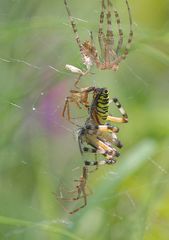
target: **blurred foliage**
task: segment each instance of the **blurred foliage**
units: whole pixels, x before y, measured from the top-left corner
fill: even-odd
[[[99,72],[96,68],[91,69],[94,73],[81,80],[81,86],[90,86],[94,84],[108,87],[112,96],[117,96],[128,111],[129,119],[129,124],[120,126],[119,137],[125,146],[122,150],[118,163],[113,166],[104,166],[89,176],[88,184],[94,193],[88,197],[88,206],[71,217],[63,209],[51,192],[59,192],[59,186],[63,184],[68,189],[73,188],[73,179],[79,178],[83,162],[76,140],[76,128],[60,117],[65,98],[74,84],[75,76],[64,69],[65,64],[82,67],[79,51],[69,24],[63,1],[6,0],[0,2],[0,101],[1,105],[0,110],[1,133],[0,142],[0,239],[19,240],[42,239],[77,239],[94,240],[111,239],[120,240],[125,239],[136,240],[167,240],[169,235],[168,178],[169,165],[168,161],[169,149],[169,113],[168,109],[169,99],[168,93],[169,85],[168,77],[169,73],[169,0],[144,0],[140,1],[130,0],[131,9],[134,21],[134,41],[128,57],[121,65],[117,73],[106,71]],[[76,0],[70,0],[69,4],[73,15],[77,20],[79,34],[83,40],[89,38],[89,30],[93,31],[95,41],[97,46],[97,35],[100,4],[99,0],[81,2]],[[128,29],[126,6],[123,0],[114,3],[120,14],[122,26],[126,36]],[[82,109],[78,114],[84,118],[86,113]],[[78,205],[70,203],[67,208],[72,209]],[[76,111],[72,109],[75,116]]]

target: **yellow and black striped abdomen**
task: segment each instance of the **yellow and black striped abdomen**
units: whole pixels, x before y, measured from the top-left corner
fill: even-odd
[[[107,119],[109,106],[109,94],[107,89],[105,88],[97,88],[95,91],[92,103],[90,109],[90,115],[91,119],[96,123],[94,124],[100,125],[104,125]]]

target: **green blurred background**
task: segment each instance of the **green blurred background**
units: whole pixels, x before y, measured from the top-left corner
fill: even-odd
[[[89,176],[88,184],[94,193],[88,197],[88,206],[72,216],[68,215],[57,201],[52,192],[59,192],[59,186],[63,185],[69,189],[73,188],[73,179],[80,178],[83,161],[78,148],[76,128],[61,117],[61,113],[65,99],[74,83],[75,75],[66,71],[64,67],[67,63],[83,68],[80,57],[79,50],[75,42],[64,5],[62,0],[51,1],[1,0],[0,7],[0,132],[0,239],[18,240],[43,239],[82,239],[91,240],[95,239],[134,240],[169,240],[169,202],[168,180],[169,165],[168,161],[169,151],[169,57],[169,0],[144,0],[140,1],[130,0],[130,4],[133,18],[134,40],[128,58],[122,63],[117,73],[106,71],[101,72],[93,68],[94,75],[89,75],[81,81],[81,86],[85,87],[95,85],[99,87],[109,87],[110,95],[118,97],[129,114],[129,123],[125,125],[119,125],[120,129],[119,137],[124,145],[118,163],[113,166],[105,166]],[[95,41],[97,46],[97,35],[100,7],[100,0],[87,1],[70,0],[69,5],[73,16],[82,20],[77,20],[79,34],[83,40],[89,39],[89,30],[93,31]],[[128,32],[128,22],[126,6],[124,0],[114,1],[121,17],[121,21],[125,36]],[[85,120],[86,114],[84,110],[77,112],[72,106],[72,114],[77,117],[85,117],[75,120],[80,122]],[[82,203],[71,203],[66,206],[71,210]],[[117,114],[112,103],[111,112]]]

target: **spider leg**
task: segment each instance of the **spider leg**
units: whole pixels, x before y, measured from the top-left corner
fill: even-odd
[[[72,101],[72,98],[71,97],[67,97],[65,101],[64,107],[62,112],[62,116],[65,117],[65,112],[68,112],[66,113],[67,117],[67,120],[73,124],[77,126],[78,125],[71,120],[70,109],[70,101]],[[73,101],[81,110],[81,107],[77,100],[75,99],[73,99]]]
[[[82,198],[83,198],[83,196],[79,196],[71,198],[58,197],[57,195],[56,199],[59,200],[67,201],[68,202],[77,201]]]
[[[85,163],[87,166],[91,166],[98,165],[96,166],[108,165],[116,163],[116,160],[115,159],[107,160],[109,159],[105,160],[100,160],[99,162],[91,161],[85,161]]]
[[[65,117],[65,112],[68,106],[69,102],[67,98],[66,97],[64,107],[62,113],[62,117]]]
[[[103,28],[104,16],[106,7],[105,6],[105,2],[106,1],[102,0],[102,7],[100,15],[99,27],[98,34],[98,39],[101,52],[101,58],[103,58],[104,54],[104,50],[103,46],[104,46],[106,40],[105,36],[103,32]]]
[[[114,35],[112,29],[111,12],[110,8],[112,5],[110,1],[111,0],[107,0],[107,15],[106,13],[107,21],[107,31],[106,35],[105,52],[105,65],[108,66],[110,65],[110,53],[113,53],[115,59],[116,55],[116,54],[117,53],[113,52],[114,40]]]
[[[123,118],[127,119],[128,121],[128,116],[126,112],[117,98],[113,98],[113,101],[117,107],[120,113],[122,114]]]
[[[92,135],[94,134],[90,135],[92,134],[87,134],[86,140],[87,144],[88,144],[95,147],[96,149],[102,151],[112,153],[112,148],[103,142],[102,140],[98,139],[97,135]]]
[[[61,196],[56,196],[57,199],[60,199],[66,201],[76,201],[84,196],[81,196],[82,188],[85,187],[86,179],[81,178],[83,179],[74,180],[74,182],[78,182],[78,185],[76,186],[76,190],[67,191],[67,189],[64,189],[64,192],[67,194],[75,194],[76,192],[77,196],[78,197],[67,198],[62,196],[62,194],[59,195]],[[60,193],[62,193],[61,190]]]
[[[123,147],[122,143],[118,139],[115,133],[116,132],[111,131],[111,133],[109,129],[111,126],[103,125],[103,126],[105,129],[103,132],[102,129],[98,131],[99,137],[100,135],[101,134],[101,138],[103,138],[107,140],[109,142],[113,144],[119,148],[122,148]],[[99,135],[99,133],[100,132],[100,133]]]
[[[73,214],[77,212],[83,208],[87,205],[87,194],[86,196],[85,191],[83,191],[84,204],[81,206],[77,208],[70,212],[69,213],[69,214]]]
[[[71,118],[70,114],[70,110],[69,105],[70,97],[66,97],[65,103],[64,106],[62,113],[62,117],[65,117],[65,111],[67,111],[67,119],[69,122]]]
[[[93,33],[94,32],[90,31],[90,40],[92,47],[94,44],[94,42]]]
[[[86,182],[88,175],[88,169],[85,165],[83,168],[83,175],[81,176],[79,185],[77,186],[78,188],[78,195],[76,199],[74,200],[80,200],[78,199],[83,198],[84,200],[84,204],[81,206],[77,208],[70,212],[69,213],[69,214],[73,214],[83,208],[87,205],[87,196],[90,195],[86,193]],[[81,194],[82,192],[82,196],[80,196]]]
[[[95,148],[84,147],[83,150],[85,152],[95,153],[95,160],[94,161],[90,161],[86,160],[84,162],[85,166],[95,166],[95,169],[94,170],[90,170],[89,173],[93,172],[98,169],[98,163],[97,156],[98,150]],[[102,151],[104,151],[103,149]]]
[[[96,169],[98,169],[98,161],[90,161],[86,160],[84,162],[86,167],[87,166],[97,166]]]
[[[110,143],[105,139],[101,138],[98,137],[99,141],[99,145],[103,150],[104,148],[104,153],[102,154],[108,156],[119,157],[120,155],[120,154],[116,149],[112,147]],[[107,150],[105,147],[106,144]]]
[[[98,165],[97,154],[95,154],[95,160],[94,161],[90,161],[86,160],[84,162],[85,166],[95,166],[95,169],[94,170],[90,170],[89,173],[96,171],[98,169]]]
[[[80,80],[83,75],[84,77],[84,74],[79,74],[79,75],[74,84],[75,87],[78,88],[80,88],[76,85],[78,85]]]
[[[62,185],[58,188],[60,189],[59,192],[60,192],[60,196],[56,196],[57,199],[61,199],[66,201],[66,200],[70,201],[69,200],[71,201],[75,198],[67,198],[63,197],[63,193],[74,195],[74,194],[78,194],[79,190],[79,184],[75,186],[74,189],[70,190],[67,189],[67,187],[66,189],[64,185]],[[74,180],[74,182],[81,182],[81,178],[80,180]],[[54,196],[55,195],[57,194],[53,192]]]
[[[111,165],[116,163],[116,160],[114,159],[107,160],[109,159],[105,160],[101,160],[99,163],[99,165],[110,165],[111,163]]]
[[[116,117],[114,117],[110,115],[107,117],[107,121],[109,121],[117,123],[126,123],[129,121],[127,119]]]
[[[93,147],[94,148],[90,147],[92,148],[87,147],[83,147],[83,152],[93,153],[97,153],[97,148]]]
[[[93,131],[91,130],[93,130],[95,134],[95,131],[99,130],[101,132],[111,132],[115,133],[119,132],[119,128],[114,126],[112,126],[109,124],[105,125],[86,125],[86,129]]]
[[[78,139],[78,143],[81,155],[82,153],[83,155],[83,150],[82,146],[83,142],[82,143],[82,138],[79,134]]]
[[[113,101],[117,107],[122,116],[122,118],[110,116],[110,114],[107,118],[107,120],[110,121],[120,123],[127,123],[128,121],[128,116],[126,112],[122,106],[117,98],[113,98],[110,102],[111,103]]]
[[[83,56],[82,47],[82,45],[77,31],[77,27],[75,22],[73,18],[69,8],[68,5],[67,0],[64,0],[64,3],[68,14],[69,20],[71,24],[73,31],[75,35],[75,37],[77,44],[79,47],[81,55]]]
[[[78,74],[78,77],[75,82],[74,85],[78,90],[79,88],[77,85],[79,82],[82,76],[86,75],[87,73],[87,71],[84,72],[80,69],[72,65],[68,64],[66,64],[65,69],[73,73]]]
[[[119,156],[119,151],[118,153],[116,149],[109,146],[108,146],[107,142],[105,140],[105,144],[103,140],[103,139],[99,141],[102,141],[105,145],[107,144],[107,148],[108,148],[110,149],[106,150],[103,148],[103,143],[101,147],[101,143],[100,146],[99,145],[98,149],[93,149],[88,147],[84,147],[83,150],[85,152],[93,153],[97,154],[95,153],[99,154],[98,153],[106,156],[109,155],[113,155],[117,157]],[[91,165],[98,165],[97,162],[99,161],[95,160]],[[89,164],[84,164],[86,165],[90,165],[88,162],[84,161]]]
[[[105,164],[108,163],[108,165],[111,161],[111,163],[115,163],[116,162],[115,157],[119,157],[120,155],[119,151],[118,153],[116,149],[112,148],[112,152],[111,153],[107,151],[106,152],[103,148],[102,151],[100,147],[100,154],[101,154],[106,157]],[[102,163],[100,164],[100,161],[96,160],[92,161],[86,160],[84,162],[85,166],[96,166],[96,169],[95,167],[94,171],[98,169],[98,166],[101,165],[102,165]],[[92,172],[93,172],[93,171],[89,171]]]
[[[99,69],[100,65],[100,60],[98,56],[98,54],[96,48],[94,44],[93,32],[91,30],[90,33],[90,40],[91,48],[90,46],[91,50],[91,53],[90,51],[92,62],[95,63],[96,67],[98,67]],[[88,67],[87,65],[87,69],[89,69],[90,71],[91,67],[91,63]]]
[[[95,91],[95,87],[86,87],[88,88],[83,88],[81,91],[81,92],[83,95],[83,102],[84,106],[89,107],[89,104],[87,100],[88,100],[88,95],[90,92],[94,92]]]
[[[113,164],[116,162],[115,157],[119,157],[120,155],[120,153],[111,145],[113,144],[119,148],[123,147],[122,146],[121,142],[118,140],[116,134],[109,130],[109,125],[97,126],[97,128],[94,127],[89,125],[87,128],[89,132],[86,137],[86,135],[85,134],[86,139],[85,142],[93,148],[85,147],[84,148],[83,146],[82,151],[85,152],[95,153],[95,156],[97,156],[96,153],[99,154],[100,154],[106,157],[106,160],[102,161],[101,162],[96,159],[94,161],[90,161],[86,160],[84,162],[85,166],[96,166],[96,170],[97,169],[99,165],[108,164]],[[97,131],[96,133],[95,131],[96,129]],[[99,129],[100,126],[100,131]],[[94,132],[92,133],[93,130]]]
[[[127,57],[129,50],[130,49],[133,38],[133,26],[131,12],[128,0],[124,0],[126,1],[127,9],[128,9],[129,21],[130,26],[129,29],[129,34],[126,46],[124,52],[121,56],[117,57],[117,59],[112,63],[114,64],[118,64]]]
[[[88,88],[83,88],[80,90],[72,90],[70,91],[71,95],[67,97],[66,96],[65,102],[62,113],[62,116],[65,117],[65,113],[67,110],[67,118],[70,122],[71,117],[70,114],[70,102],[74,102],[80,110],[84,105],[87,109],[89,106],[88,99],[88,95],[89,93],[94,91],[95,87],[86,87]]]
[[[104,125],[100,125],[96,126],[96,128],[97,129],[101,132],[111,132],[115,133],[119,132],[119,128],[115,127],[116,126]]]
[[[114,14],[115,16],[118,29],[118,34],[119,36],[118,43],[115,53],[116,51],[116,55],[118,55],[118,53],[122,46],[123,42],[123,33],[120,22],[120,18],[118,13],[116,9],[114,9]]]
[[[64,189],[65,194],[66,193],[67,194],[73,194],[77,193],[77,188],[76,190],[72,189],[74,190],[68,190],[64,187],[62,185],[62,192],[60,188],[60,195],[62,196],[56,198],[64,199],[63,198],[62,193]]]
[[[72,214],[78,211],[82,208],[86,206],[87,204],[87,198],[88,194],[83,195],[85,196],[81,196],[78,198],[79,197],[75,198],[66,199],[68,198],[62,198],[56,197],[56,198],[60,203],[65,211],[69,214]],[[76,201],[80,199],[83,199],[81,198],[85,199],[84,202],[84,204],[80,207],[79,207],[76,209],[72,211],[69,211],[67,207],[65,207],[61,200],[71,202]]]
[[[126,0],[127,9],[128,9],[129,18],[129,22],[130,26],[128,39],[126,47],[124,53],[124,59],[128,54],[128,50],[130,49],[133,37],[133,31],[132,27],[133,27],[132,19],[131,12],[128,0]]]
[[[105,154],[108,155],[113,155],[118,157],[119,155],[118,151],[114,148],[108,144],[108,142],[97,135],[95,134],[87,134],[86,139],[86,143],[91,146],[92,146],[93,149],[87,147],[83,148],[82,149],[82,154],[83,152],[83,151],[87,151],[93,153],[97,153],[105,155]]]
[[[119,148],[122,148],[123,146],[123,145],[119,139],[113,135],[111,140],[110,141],[112,140],[112,143]]]
[[[74,101],[78,108],[81,109],[82,109],[82,108],[77,100]]]
[[[98,160],[100,161],[96,160],[92,161],[86,160],[84,162],[85,166],[96,166],[96,169],[95,167],[94,171],[98,169],[99,166],[101,165],[108,164],[112,164],[116,163],[115,157],[119,157],[120,154],[117,152],[115,152],[111,154],[109,154],[105,151],[101,154],[107,158],[104,160]],[[93,171],[89,171],[92,172],[93,172]]]
[[[79,69],[81,72],[76,80],[74,84],[75,87],[79,89],[78,85],[81,78],[89,73],[91,69],[91,65],[87,65],[85,64],[87,69],[84,71],[82,71]],[[84,55],[82,55],[83,60],[84,59]],[[98,61],[97,62],[98,64]]]
[[[88,175],[88,169],[85,165],[83,168],[83,174],[80,178],[79,180],[74,180],[77,182],[78,182],[80,183],[76,186],[77,190],[73,191],[70,192],[75,193],[77,192],[77,197],[67,198],[61,197],[63,196],[59,197],[56,196],[57,200],[61,203],[63,208],[64,208],[64,210],[70,214],[72,214],[78,211],[82,208],[84,208],[87,204],[87,196],[90,194],[86,193],[86,183]],[[66,201],[77,201],[83,198],[84,200],[84,204],[81,206],[77,208],[72,211],[70,211],[63,205],[61,200]]]

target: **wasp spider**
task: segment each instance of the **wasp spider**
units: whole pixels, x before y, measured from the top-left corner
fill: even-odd
[[[67,0],[64,0],[64,2],[69,18],[76,40],[77,44],[79,47],[81,55],[83,62],[87,69],[84,71],[71,65],[66,64],[66,68],[72,72],[79,74],[78,80],[74,83],[76,87],[79,81],[82,76],[87,74],[90,70],[91,66],[95,65],[99,69],[103,70],[108,69],[115,71],[117,70],[121,61],[125,59],[128,54],[131,44],[133,37],[132,22],[132,18],[129,4],[127,0],[125,0],[128,12],[129,18],[129,33],[127,43],[125,47],[124,46],[124,51],[120,52],[123,47],[123,31],[121,28],[120,19],[119,15],[117,11],[112,4],[110,0],[102,0],[101,3],[102,9],[101,9],[99,25],[98,34],[98,39],[100,48],[101,56],[99,56],[96,48],[94,45],[92,31],[90,34],[90,39],[83,42],[81,42],[80,38],[77,31],[77,27],[75,22],[71,14],[70,10],[68,6]],[[114,39],[114,33],[112,29],[111,10],[115,17],[117,25],[119,38],[117,46],[115,46]],[[105,15],[106,12],[107,26],[107,30],[105,34],[103,31],[103,26]]]
[[[61,195],[56,197],[59,201],[78,201],[83,198],[83,204],[79,207],[75,208],[74,210],[70,211],[64,206],[63,206],[65,210],[70,214],[74,214],[87,205],[87,198],[90,193],[90,190],[87,186],[88,172],[88,166],[96,166],[96,170],[98,167],[98,165],[109,164],[114,164],[116,161],[116,157],[119,157],[120,153],[116,149],[115,147],[122,148],[122,143],[118,139],[116,135],[120,129],[107,123],[109,122],[120,123],[124,123],[128,122],[128,118],[127,114],[116,97],[109,101],[109,91],[105,88],[101,88],[89,87],[75,92],[71,91],[71,95],[66,101],[63,112],[63,116],[67,108],[69,118],[70,118],[69,107],[69,102],[75,102],[79,107],[84,106],[88,109],[88,117],[83,127],[80,127],[78,131],[78,141],[80,150],[82,154],[85,152],[90,152],[95,154],[95,161],[86,160],[84,161],[83,172],[81,178],[74,181],[79,183],[76,185],[76,189],[66,193],[70,194],[74,197],[65,197]],[[122,117],[116,117],[109,115],[109,104],[113,101],[121,113]],[[88,100],[88,95],[91,91],[93,94],[92,100],[90,103]],[[104,160],[98,161],[97,156],[98,154],[104,156]]]
[[[89,108],[89,116],[84,125],[84,126],[79,129],[78,133],[78,137],[79,147],[82,154],[85,152],[90,152],[95,153],[95,157],[97,154],[101,154],[106,157],[105,163],[116,163],[115,158],[120,156],[119,152],[112,146],[114,145],[119,148],[122,148],[122,143],[118,139],[116,134],[119,130],[118,128],[109,124],[109,122],[118,123],[128,123],[128,118],[127,114],[116,97],[109,101],[109,94],[107,88],[96,88],[94,91],[93,100]],[[123,117],[115,117],[109,114],[109,104],[113,101],[119,110]],[[98,163],[96,158],[95,162],[91,162],[91,165],[97,165]],[[86,161],[86,165],[90,165],[88,161]]]

